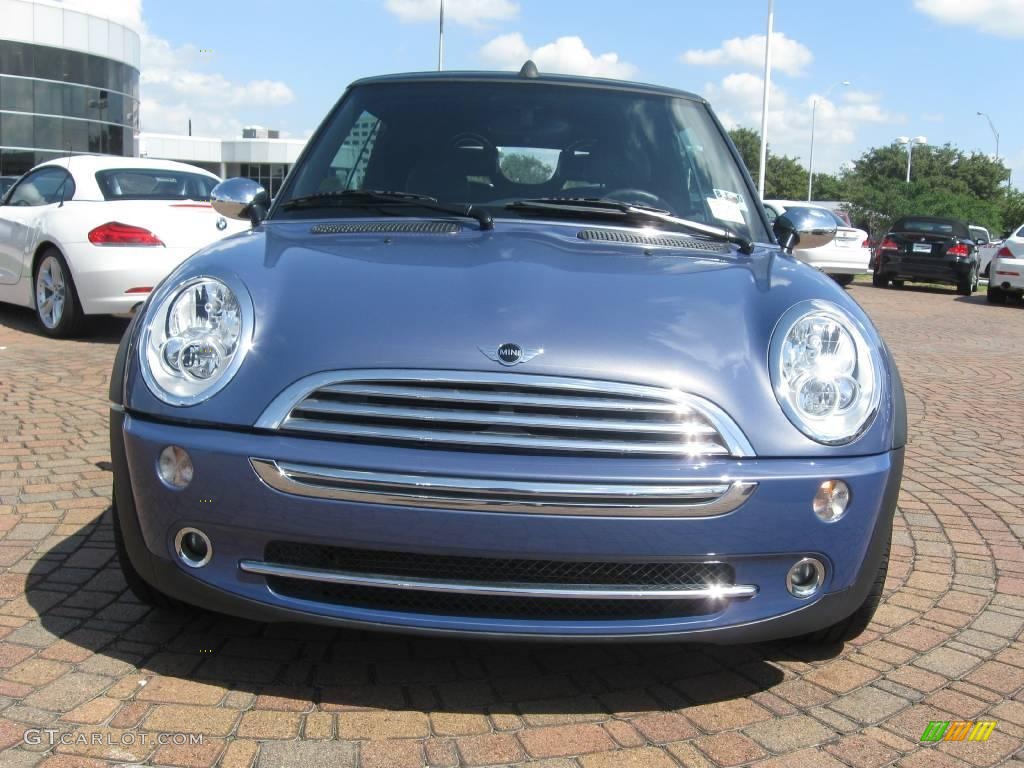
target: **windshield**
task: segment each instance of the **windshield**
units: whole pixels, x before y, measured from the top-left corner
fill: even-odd
[[[97,171],[95,177],[105,200],[208,200],[213,187],[219,182],[216,178],[200,174],[171,170],[135,168]]]
[[[490,210],[497,218],[532,214],[503,208],[515,200],[551,197],[600,198],[665,209],[675,216],[728,229],[753,240],[770,241],[745,180],[723,136],[704,103],[686,98],[616,89],[491,80],[475,82],[446,81],[377,83],[354,88],[330,117],[280,195],[281,202],[309,195],[354,190],[385,190],[429,195],[445,203],[470,204]],[[285,209],[278,205],[274,217],[325,216],[324,208]],[[330,206],[330,216],[366,216],[367,206]]]

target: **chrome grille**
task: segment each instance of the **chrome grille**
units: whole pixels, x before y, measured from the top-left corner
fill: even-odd
[[[409,370],[333,371],[308,377],[285,390],[257,422],[257,427],[342,440],[411,445],[422,447],[572,455],[589,454],[615,454],[649,456],[753,456],[753,451],[742,433],[723,411],[707,400],[667,388],[595,380],[501,373]]]

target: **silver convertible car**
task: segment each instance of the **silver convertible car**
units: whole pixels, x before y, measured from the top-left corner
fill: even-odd
[[[320,126],[272,204],[256,182],[232,178],[213,189],[213,205],[223,215],[250,221],[253,229],[214,243],[184,262],[153,291],[119,346],[110,388],[116,541],[124,574],[138,598],[158,606],[191,604],[240,616],[424,633],[537,638],[665,639],[736,642],[798,636],[831,643],[855,636],[867,626],[882,595],[906,437],[904,393],[893,360],[870,320],[836,283],[790,255],[829,242],[835,229],[788,213],[769,223],[739,156],[705,100],[678,90],[616,81],[543,75],[529,61],[519,73],[428,73],[369,78],[351,84]]]

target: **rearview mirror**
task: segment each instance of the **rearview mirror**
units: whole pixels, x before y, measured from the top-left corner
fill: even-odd
[[[836,235],[837,227],[833,219],[823,211],[818,211],[812,208],[789,209],[776,218],[773,224],[773,230],[777,240],[785,252],[791,253],[798,244],[805,249],[813,249],[830,243]]]
[[[211,192],[211,202],[214,209],[223,216],[234,219],[249,220],[255,227],[265,218],[269,205],[269,197],[265,189],[258,183],[248,178],[236,177],[221,182],[215,186]]]

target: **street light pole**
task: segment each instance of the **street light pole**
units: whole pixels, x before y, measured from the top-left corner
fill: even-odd
[[[764,199],[768,133],[768,115],[772,56],[772,44],[774,13],[774,0],[769,0],[768,5],[767,28],[765,52],[763,95],[761,129],[760,165],[759,169],[758,192],[760,198]]]
[[[442,71],[444,67],[444,0],[440,0],[439,23],[438,61],[438,71]]]
[[[809,166],[808,193],[807,200],[809,203],[812,199],[814,168],[815,123],[816,119],[816,107],[819,99],[815,95],[812,105],[811,140],[809,158]],[[827,98],[830,92],[837,86],[849,86],[851,81],[845,80],[829,86],[826,90],[823,98]]]
[[[927,144],[927,138],[923,136],[918,136],[913,138],[905,137],[897,137],[896,142],[901,145],[906,145],[908,154],[906,177],[906,183],[910,184],[911,176],[912,154],[914,145],[923,145]]]
[[[986,113],[978,111],[976,115],[985,117],[989,125],[995,139],[995,158],[998,163],[1000,157],[1000,151],[999,147],[1000,139],[999,134],[994,125],[989,115]]]

